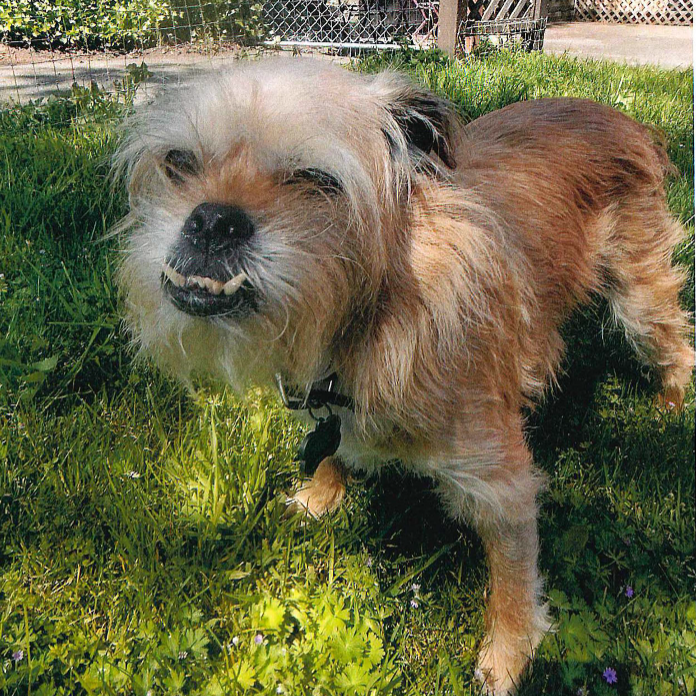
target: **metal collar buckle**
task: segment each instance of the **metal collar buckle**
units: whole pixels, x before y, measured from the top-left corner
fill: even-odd
[[[337,374],[333,373],[327,377],[310,385],[303,395],[285,386],[281,373],[276,373],[275,378],[281,399],[285,407],[291,410],[305,410],[318,409],[323,407],[336,406],[353,410],[353,400],[349,397],[334,391],[337,380]]]

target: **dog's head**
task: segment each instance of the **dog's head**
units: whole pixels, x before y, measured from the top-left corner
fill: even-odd
[[[173,90],[126,122],[126,136],[116,158],[117,168],[127,175],[131,210],[122,227],[128,234],[119,278],[135,340],[148,352],[182,376],[201,369],[239,385],[251,378],[262,381],[282,370],[298,383],[310,381],[331,364],[333,347],[369,322],[389,274],[398,272],[402,254],[407,254],[410,194],[420,180],[445,176],[453,166],[455,118],[446,103],[396,73],[362,76],[328,64],[304,60],[273,60],[240,64],[210,76],[194,87]]]

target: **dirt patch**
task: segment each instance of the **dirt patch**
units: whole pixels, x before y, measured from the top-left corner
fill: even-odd
[[[175,59],[179,60],[185,57],[199,57],[214,54],[246,54],[251,51],[236,44],[218,45],[212,48],[187,44],[152,48],[129,52],[121,51],[92,51],[45,49],[26,47],[4,43],[0,43],[0,66],[52,62],[74,62],[79,64],[95,61],[121,61],[127,58],[131,62],[151,60],[157,62]]]

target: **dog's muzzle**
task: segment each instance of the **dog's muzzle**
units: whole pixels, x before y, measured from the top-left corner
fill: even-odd
[[[191,315],[205,317],[217,317],[224,316],[239,317],[250,313],[256,306],[257,295],[242,267],[243,256],[253,242],[255,227],[250,217],[239,207],[207,202],[197,205],[184,224],[179,240],[171,250],[162,268],[161,281],[164,294],[179,310]]]

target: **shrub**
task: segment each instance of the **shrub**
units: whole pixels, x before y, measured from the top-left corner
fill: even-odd
[[[209,2],[197,2],[193,0],[90,0],[86,3],[79,0],[7,0],[0,5],[0,31],[14,41],[26,41],[36,48],[99,48],[128,49],[153,46],[163,41],[182,40],[186,41],[207,38],[244,40],[261,36],[263,32],[260,21],[261,5],[252,4],[249,0],[213,0]]]
[[[262,20],[263,4],[252,0],[214,0],[206,2],[205,0],[170,0],[172,10],[167,19],[161,25],[162,34],[169,40],[192,41],[211,39],[248,43],[260,40],[266,35]]]

